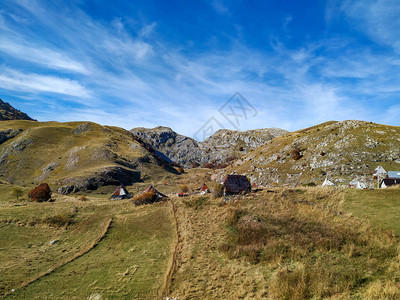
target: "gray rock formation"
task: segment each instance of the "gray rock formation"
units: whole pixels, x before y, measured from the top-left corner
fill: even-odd
[[[287,131],[275,128],[244,131],[243,132],[224,129],[217,132],[202,142],[198,142],[191,138],[176,133],[170,128],[161,126],[151,129],[143,128],[143,127],[131,129],[132,134],[137,136],[157,150],[161,152],[173,161],[187,168],[201,165],[210,164],[216,165],[221,164],[223,165],[235,158],[240,157],[249,151],[264,144],[268,141],[278,136],[284,135]]]

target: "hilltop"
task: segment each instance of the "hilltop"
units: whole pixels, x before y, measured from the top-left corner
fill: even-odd
[[[3,102],[0,98],[0,121],[7,120],[27,120],[36,121],[30,117],[25,113],[21,112],[21,111],[16,109],[6,102]]]
[[[102,186],[109,185],[130,184],[178,173],[173,167],[162,160],[151,151],[133,138],[131,133],[121,128],[101,125],[89,122],[70,122],[66,123],[52,122],[10,121],[2,121],[0,125],[0,178],[6,182],[23,185],[39,183],[45,181],[54,186],[63,194],[80,191],[94,190]]]
[[[328,122],[298,131],[287,133],[268,142],[236,161],[226,169],[226,173],[232,173],[247,174],[253,181],[263,185],[289,185],[293,186],[312,183],[321,184],[327,175],[334,183],[346,185],[352,178],[359,178],[372,187],[374,183],[371,175],[376,166],[381,165],[387,170],[400,168],[400,154],[397,150],[400,146],[400,127],[390,126],[361,121],[350,120],[339,122]]]
[[[212,165],[228,164],[234,159],[240,157],[270,140],[286,133],[287,131],[277,128],[271,128],[242,131],[237,131],[225,129],[219,130],[202,142],[198,142],[192,138],[178,134],[170,128],[161,126],[150,129],[141,127],[130,130],[134,135],[138,136],[153,147],[163,153],[173,161],[189,168],[200,166],[207,164]]]

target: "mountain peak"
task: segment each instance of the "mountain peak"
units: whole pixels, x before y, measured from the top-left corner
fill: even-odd
[[[20,110],[16,109],[8,103],[3,101],[0,98],[0,121],[11,120],[26,120],[37,121],[30,117],[25,113],[21,112]]]

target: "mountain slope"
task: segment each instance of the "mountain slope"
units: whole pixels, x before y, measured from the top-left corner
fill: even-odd
[[[100,125],[87,122],[71,122],[67,123],[49,122],[5,121],[0,123],[0,179],[16,184],[37,183],[45,181],[58,187],[60,192],[65,194],[82,190],[94,190],[101,186],[121,183],[128,184],[153,178],[157,176],[165,176],[177,171],[168,165],[165,164],[152,153],[135,140],[129,132],[120,128]]]
[[[141,127],[132,129],[131,132],[163,153],[173,161],[182,165],[188,168],[209,163],[214,165],[227,163],[233,159],[242,156],[250,150],[262,145],[266,142],[278,136],[285,134],[285,130],[275,128],[271,128],[245,131],[236,131],[224,129],[218,131],[201,143],[193,139],[176,133],[170,128],[161,126],[151,129]]]
[[[302,130],[290,133],[272,140],[237,161],[225,171],[229,173],[234,172],[247,175],[255,182],[265,185],[297,185],[311,183],[321,184],[326,176],[338,184],[346,184],[353,178],[361,179],[372,187],[374,183],[371,174],[378,165],[382,165],[387,170],[395,170],[400,169],[400,127],[389,126],[359,121],[344,121],[342,122],[328,122]]]
[[[0,98],[0,121],[7,120],[27,120],[36,121],[27,115],[27,114],[20,111],[11,106],[8,102],[3,102]]]

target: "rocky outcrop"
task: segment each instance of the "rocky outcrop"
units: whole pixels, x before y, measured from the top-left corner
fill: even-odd
[[[350,120],[339,122],[330,122],[288,134],[279,138],[272,140],[236,161],[226,170],[227,174],[234,173],[245,174],[255,182],[262,185],[273,186],[289,185],[294,186],[314,183],[318,185],[322,183],[326,177],[338,185],[346,185],[354,178],[359,179],[370,187],[373,187],[375,183],[371,174],[378,165],[382,165],[387,170],[400,170],[400,127],[382,125],[368,122]]]
[[[95,190],[102,186],[111,185],[118,185],[122,183],[124,185],[130,185],[136,182],[141,182],[141,172],[132,170],[121,167],[115,167],[113,168],[108,168],[100,172],[94,176],[82,177],[72,177],[59,180],[55,183],[62,186],[58,189],[58,193],[65,195],[81,191],[86,191]]]
[[[0,98],[0,121],[9,120],[27,120],[36,121],[27,115],[27,114],[20,111],[11,106],[8,102],[3,102]]]
[[[268,141],[278,136],[285,134],[285,130],[275,128],[244,131],[243,132],[224,129],[217,132],[203,142],[198,142],[191,138],[179,134],[167,127],[158,127],[151,129],[141,127],[130,130],[133,135],[137,136],[150,145],[161,152],[171,160],[187,168],[209,164],[210,165],[223,165],[230,161],[247,153],[253,149],[262,145]]]

